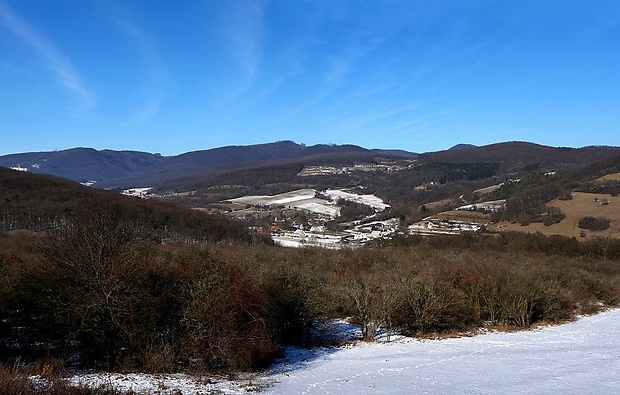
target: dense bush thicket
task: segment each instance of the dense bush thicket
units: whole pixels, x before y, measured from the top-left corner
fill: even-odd
[[[3,233],[0,238],[0,339],[0,354],[6,361],[19,357],[34,360],[44,357],[59,359],[65,364],[151,371],[197,370],[202,371],[233,371],[261,367],[275,355],[284,343],[312,344],[313,326],[324,317],[351,317],[362,329],[363,336],[370,341],[380,329],[411,334],[450,333],[487,325],[526,327],[538,322],[562,322],[577,313],[594,312],[603,305],[615,305],[620,297],[620,244],[602,240],[581,244],[573,239],[510,235],[495,237],[470,236],[439,238],[406,238],[380,248],[362,248],[354,250],[291,249],[262,245],[198,244],[158,244],[145,237],[135,223],[104,206],[65,224],[57,234]]]
[[[589,193],[605,194],[609,194],[613,196],[617,196],[620,195],[620,181],[613,180],[601,182],[601,181],[585,183],[578,188],[578,191]]]
[[[418,236],[398,237],[391,240],[378,243],[379,246],[405,246],[414,247],[422,245],[426,248],[431,248],[439,253],[439,250],[456,248],[473,251],[494,251],[502,253],[541,253],[547,255],[570,257],[582,257],[603,260],[620,260],[620,240],[600,237],[594,237],[588,240],[580,241],[576,239],[557,235],[547,236],[539,233],[503,232],[499,234],[484,234],[466,233],[462,235],[442,237],[428,237]]]
[[[589,216],[581,219],[578,224],[578,227],[582,229],[586,229],[594,231],[600,231],[608,229],[610,226],[610,220],[605,218],[598,218]]]

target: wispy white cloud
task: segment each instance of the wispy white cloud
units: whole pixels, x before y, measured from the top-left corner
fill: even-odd
[[[325,82],[329,84],[337,84],[344,83],[347,75],[353,70],[355,63],[360,61],[379,49],[382,44],[382,39],[375,38],[370,40],[363,38],[355,38],[342,53],[338,54],[332,61],[330,70],[326,73]]]
[[[4,25],[14,34],[27,44],[40,56],[46,61],[48,66],[53,72],[63,86],[75,95],[88,107],[92,107],[96,102],[97,98],[95,94],[85,86],[79,74],[73,67],[69,59],[59,51],[53,43],[47,38],[14,13],[6,2],[0,0],[0,23]]]
[[[158,113],[164,100],[164,87],[168,78],[168,71],[164,64],[152,39],[133,23],[127,19],[113,18],[113,22],[123,31],[137,47],[145,65],[150,87],[147,90],[150,94],[148,101],[133,117],[132,123],[142,123]]]
[[[227,75],[234,75],[235,78],[217,98],[217,100],[211,103],[211,110],[218,112],[225,108],[229,108],[234,102],[234,108],[239,109],[240,104],[239,100],[242,95],[248,92],[249,88],[253,87],[258,78],[262,53],[262,42],[264,26],[264,15],[265,9],[268,4],[268,0],[232,0],[223,2],[224,6],[219,15],[221,26],[220,33],[224,38],[225,50],[232,59],[230,71]],[[272,86],[263,90],[263,97],[276,89],[285,80],[273,82]],[[247,104],[251,104],[251,101],[243,101]]]
[[[294,61],[289,64],[287,64],[286,68],[281,72],[277,74],[277,77],[273,80],[268,82],[265,87],[259,90],[257,95],[257,99],[262,100],[269,97],[291,78],[299,75],[307,71],[306,70],[301,61]]]
[[[405,117],[409,117],[414,118],[418,117],[417,113],[420,108],[436,100],[425,99],[421,99],[398,107],[389,108],[386,104],[377,110],[365,108],[366,112],[364,113],[357,113],[352,117],[343,120],[342,125],[347,130],[354,131],[363,128],[367,128],[378,122],[384,122]]]
[[[132,120],[131,118],[131,123],[136,124],[142,124],[160,112],[163,99],[164,98],[158,95],[153,97],[144,105],[141,108],[138,112],[134,114]]]
[[[261,43],[263,28],[263,20],[264,10],[268,3],[267,1],[244,0],[228,1],[229,8],[223,17],[225,33],[231,44],[229,48],[239,67],[252,79],[255,77],[259,67],[261,52]]]

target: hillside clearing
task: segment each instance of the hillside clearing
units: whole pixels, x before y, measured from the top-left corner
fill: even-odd
[[[565,218],[559,223],[548,226],[545,226],[541,223],[532,223],[526,226],[522,226],[518,223],[503,223],[489,228],[492,230],[530,232],[531,233],[539,232],[546,235],[560,235],[570,237],[576,237],[582,240],[598,236],[612,238],[620,238],[620,197],[602,194],[596,194],[577,192],[572,192],[573,199],[569,200],[564,200],[556,199],[546,204],[549,207],[557,207],[565,214]],[[581,219],[588,216],[608,218],[611,222],[608,230],[595,232],[578,228],[578,224]],[[609,204],[601,204],[606,198]],[[585,237],[579,237],[582,231]]]
[[[483,188],[478,189],[473,191],[474,194],[485,195],[489,194],[499,189],[503,184],[503,183],[499,184],[498,184],[490,186]]]
[[[611,173],[613,174],[608,174],[599,178],[595,180],[596,182],[613,181],[620,181],[620,173]]]

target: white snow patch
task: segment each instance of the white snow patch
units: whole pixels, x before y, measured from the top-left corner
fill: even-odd
[[[297,195],[286,197],[273,199],[271,202],[273,204],[285,204],[309,199],[313,199],[315,195],[315,191],[311,190],[304,193],[303,192]]]
[[[614,394],[620,386],[620,341],[620,308],[563,325],[512,333],[492,333],[470,337],[439,340],[418,340],[407,338],[388,343],[358,343],[353,347],[340,348],[332,352],[318,352],[297,363],[295,368],[279,374],[278,382],[266,390],[265,394],[322,394],[326,393],[375,394],[461,394],[465,393],[486,394],[512,393],[527,394],[555,393],[568,394]]]
[[[315,202],[308,202],[297,205],[297,207],[303,209],[320,214],[322,214],[334,218],[338,217],[340,214],[341,208],[337,206],[333,205],[324,204]]]
[[[492,212],[496,212],[497,211],[505,206],[505,200],[495,200],[497,201],[492,201],[475,203],[461,206],[456,208],[455,210],[460,210],[473,211],[480,210]]]
[[[313,189],[302,189],[271,196],[257,195],[240,197],[227,200],[235,203],[256,205],[263,206],[277,206],[281,205],[286,207],[302,209],[334,218],[339,217],[341,208],[337,206],[335,202],[340,198],[367,205],[378,211],[382,211],[390,206],[374,195],[359,195],[339,190],[326,190],[324,195],[328,195],[333,201],[317,198],[315,198],[317,191]]]
[[[365,195],[361,195],[355,194],[338,189],[334,190],[329,189],[324,192],[324,194],[329,196],[335,200],[342,199],[366,205],[371,207],[378,211],[382,211],[391,206],[386,204],[379,198],[373,195],[369,194]]]
[[[300,234],[292,234],[290,233],[282,235],[272,235],[272,239],[274,243],[284,247],[292,247],[296,248],[305,247],[318,247],[332,249],[339,249],[345,246],[341,243],[342,239],[340,236],[336,236],[318,233],[308,232],[300,232]]]
[[[143,395],[151,394],[164,395],[190,394],[197,395],[224,394],[243,394],[254,393],[267,383],[262,382],[263,378],[253,375],[237,380],[230,380],[222,378],[204,377],[194,377],[182,374],[154,375],[131,373],[127,374],[115,373],[94,373],[75,376],[69,380],[70,384],[87,386],[93,388],[98,388],[102,386],[109,387],[126,394],[131,393]]]
[[[138,197],[144,197],[148,195],[152,190],[154,188],[150,187],[145,187],[143,188],[136,188],[126,189],[121,192],[124,195]]]

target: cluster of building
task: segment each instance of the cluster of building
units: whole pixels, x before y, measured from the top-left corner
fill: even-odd
[[[382,221],[375,221],[354,227],[338,234],[327,232],[324,226],[313,226],[308,223],[302,224],[298,227],[292,227],[291,230],[283,230],[276,227],[271,229],[271,236],[275,243],[279,245],[291,247],[318,247],[334,249],[347,248],[353,248],[364,244],[373,240],[391,238],[399,231],[400,222],[398,218],[393,218]]]
[[[488,213],[492,212],[496,212],[505,206],[505,199],[500,200],[492,201],[485,202],[475,203],[458,207],[456,210],[464,211],[475,211]]]
[[[447,219],[440,219],[430,218],[412,225],[408,226],[408,233],[416,235],[438,235],[442,234],[446,235],[455,235],[464,232],[477,232],[483,230],[484,225],[473,222],[469,222]]]
[[[153,189],[152,187],[146,187],[144,188],[136,188],[126,189],[121,192],[124,195],[137,197],[144,198],[149,197],[152,195]]]
[[[384,164],[358,164],[351,166],[305,166],[297,175],[302,177],[307,176],[319,176],[341,174],[348,174],[354,171],[361,171],[372,172],[376,171],[387,172],[393,172],[403,170],[411,166],[412,164],[406,165],[391,163],[386,163]]]

